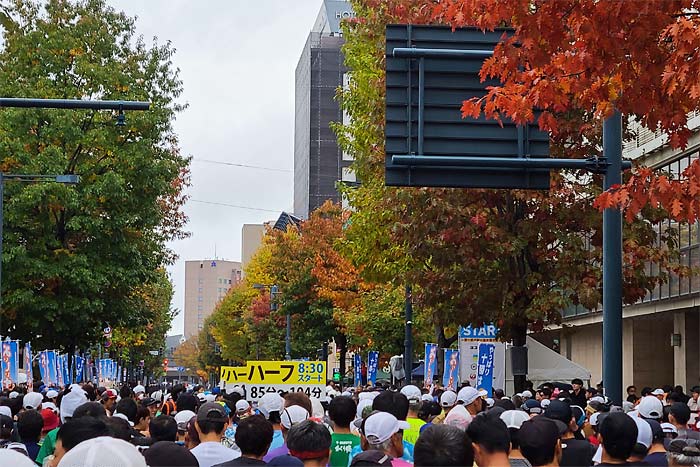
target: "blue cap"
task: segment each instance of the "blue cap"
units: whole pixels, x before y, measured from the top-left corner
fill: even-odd
[[[213,394],[217,395],[221,393],[221,389],[218,387],[214,387],[211,392]]]
[[[541,414],[543,410],[542,409],[540,402],[533,399],[528,399],[522,406],[523,410],[530,414]]]

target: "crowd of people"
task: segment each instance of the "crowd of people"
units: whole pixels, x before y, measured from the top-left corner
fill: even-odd
[[[175,385],[167,391],[154,387],[124,385],[118,390],[75,383],[60,391],[47,387],[41,392],[4,391],[0,396],[0,466],[17,467],[174,467],[178,466],[221,467],[260,465],[304,467],[423,466],[533,467],[610,465],[645,466],[700,466],[700,435],[698,418],[700,387],[694,387],[687,396],[681,387],[644,388],[638,395],[636,387],[627,387],[627,398],[621,406],[615,406],[595,388],[585,388],[579,379],[567,384],[547,384],[507,397],[497,388],[490,397],[485,391],[466,385],[455,391],[432,386],[429,391],[410,384],[399,388],[379,385],[341,390],[329,382],[326,399],[311,399],[301,391],[282,395],[271,391],[256,401],[246,400],[244,387],[236,387],[229,391]]]

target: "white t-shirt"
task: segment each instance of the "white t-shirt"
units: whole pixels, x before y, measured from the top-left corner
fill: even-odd
[[[211,467],[217,464],[226,462],[240,457],[241,453],[232,449],[226,447],[220,443],[216,442],[204,442],[189,451],[197,458],[200,467]]]

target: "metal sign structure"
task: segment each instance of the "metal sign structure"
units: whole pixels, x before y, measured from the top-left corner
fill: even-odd
[[[473,28],[453,28],[437,26],[388,25],[386,29],[386,75],[385,184],[390,186],[467,188],[528,189],[548,190],[550,170],[559,169],[585,170],[604,175],[604,190],[620,183],[622,170],[631,168],[631,162],[622,160],[622,116],[617,111],[603,123],[603,154],[585,159],[549,159],[549,135],[534,124],[519,126],[505,120],[501,123],[483,118],[461,119],[461,103],[465,100],[486,95],[486,87],[498,82],[481,82],[478,74],[485,59],[493,54],[493,49],[509,30],[504,29],[488,32]],[[621,403],[622,393],[622,221],[619,209],[607,208],[603,214],[603,378],[606,394],[616,403]],[[407,285],[405,354],[409,373],[412,352],[410,290]]]

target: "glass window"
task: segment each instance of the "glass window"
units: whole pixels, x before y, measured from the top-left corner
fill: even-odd
[[[201,296],[202,295],[198,296],[198,302],[202,302],[203,301],[203,297]]]
[[[696,268],[700,268],[700,248],[696,246],[690,250],[690,263],[691,267]],[[700,278],[696,275],[691,277],[690,284],[691,292],[696,292],[700,291]]]
[[[680,294],[685,294],[689,293],[690,289],[690,278],[687,276],[680,279]],[[690,265],[690,250],[683,250],[680,255],[680,259],[681,265],[686,266]]]

